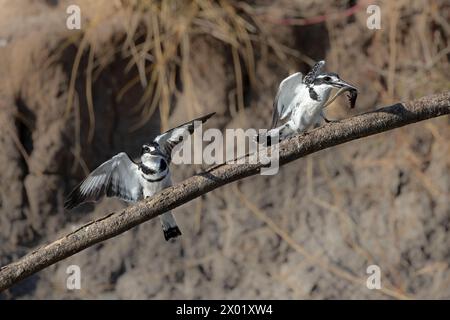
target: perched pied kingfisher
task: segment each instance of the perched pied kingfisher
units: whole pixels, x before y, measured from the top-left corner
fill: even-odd
[[[172,185],[169,168],[173,148],[190,134],[194,132],[195,125],[199,122],[204,123],[215,114],[212,113],[186,123],[170,130],[158,136],[150,143],[142,145],[140,162],[134,162],[125,152],[121,152],[102,164],[86,177],[69,195],[64,205],[66,209],[71,209],[82,203],[92,201],[97,201],[106,193],[106,197],[116,197],[125,201],[134,202],[152,196],[163,189]],[[160,215],[165,240],[177,237],[181,234],[174,217],[170,211]]]
[[[326,62],[322,60],[316,63],[308,74],[303,78],[300,72],[291,75],[282,81],[279,87],[273,106],[273,116],[271,130],[268,131],[267,136],[271,136],[278,133],[280,140],[295,134],[307,130],[312,124],[319,123],[321,117],[328,122],[323,113],[323,109],[341,94],[346,91],[349,91],[350,108],[354,108],[357,96],[357,89],[353,86],[343,80],[335,73],[322,73],[322,69]],[[340,89],[336,95],[328,102],[331,91],[334,87]],[[288,119],[283,125],[277,127],[278,121]]]

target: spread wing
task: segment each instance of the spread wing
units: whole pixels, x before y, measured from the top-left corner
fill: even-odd
[[[138,165],[132,161],[126,153],[123,152],[118,154],[98,167],[90,174],[69,194],[64,205],[68,209],[73,208],[84,202],[90,202],[99,200],[105,193],[109,197],[117,197],[126,201],[136,201],[143,198],[143,191],[139,180]]]
[[[171,156],[173,148],[182,141],[188,136],[193,133],[195,128],[194,125],[195,121],[203,123],[205,122],[215,114],[215,112],[209,114],[196,119],[192,120],[177,127],[169,130],[162,134],[156,137],[154,141],[158,143],[161,152],[165,155],[167,159],[171,159]]]
[[[276,96],[273,105],[273,115],[271,128],[275,127],[280,119],[283,119],[291,113],[292,109],[291,103],[295,96],[295,90],[298,85],[302,84],[302,73],[298,72],[291,75],[285,79],[281,82]]]

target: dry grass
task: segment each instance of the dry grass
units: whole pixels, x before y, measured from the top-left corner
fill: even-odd
[[[89,51],[89,62],[86,84],[89,88],[92,84],[92,75],[105,68],[118,47],[122,56],[129,59],[129,63],[123,72],[128,72],[134,68],[138,71],[136,76],[116,94],[119,102],[129,89],[138,84],[145,88],[145,92],[138,104],[134,107],[136,112],[140,114],[140,121],[136,123],[134,129],[138,128],[148,122],[155,110],[159,110],[163,129],[168,129],[171,102],[177,94],[176,79],[180,75],[183,86],[187,92],[191,92],[192,81],[189,71],[189,62],[192,49],[190,45],[192,37],[207,35],[220,41],[230,49],[235,70],[237,105],[240,110],[244,109],[243,87],[242,80],[243,74],[247,74],[251,83],[255,83],[255,64],[254,45],[258,43],[258,50],[267,50],[260,47],[265,46],[276,49],[276,52],[282,52],[275,40],[258,27],[257,17],[251,17],[248,7],[233,1],[217,1],[197,0],[193,1],[117,1],[114,15],[120,17],[123,21],[122,32],[126,35],[118,43],[114,42],[112,46],[99,48],[98,39],[94,33],[104,31],[99,26],[108,20],[115,21],[115,16],[93,17],[79,35],[68,38],[68,43],[78,43],[78,53],[74,61],[69,89],[68,110],[73,109],[74,85],[83,52]],[[195,96],[186,105],[187,113],[192,116],[198,112],[195,106]],[[91,98],[87,99],[92,128],[95,125]],[[98,5],[96,12],[102,12],[102,8],[110,6],[110,2],[106,1]]]

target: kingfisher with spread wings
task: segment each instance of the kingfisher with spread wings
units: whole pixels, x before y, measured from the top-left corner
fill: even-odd
[[[355,106],[357,95],[357,88],[340,78],[338,74],[334,73],[328,73],[321,71],[326,64],[323,60],[316,63],[305,77],[299,72],[291,75],[282,81],[280,85],[273,104],[273,115],[271,128],[268,132],[265,137],[276,136],[281,140],[298,133],[305,131],[312,125],[319,122],[322,117],[326,122],[330,121],[324,117],[323,110],[342,93],[347,91],[351,109]],[[329,99],[330,94],[333,88],[340,89],[333,98]],[[283,125],[279,125],[280,121],[284,121]],[[265,139],[261,140],[266,143]]]
[[[68,196],[64,205],[66,209],[71,209],[85,202],[93,202],[99,200],[105,193],[107,197],[116,197],[124,201],[133,202],[152,196],[158,192],[172,185],[169,167],[173,148],[194,132],[195,127],[198,122],[204,123],[216,113],[212,113],[186,123],[159,135],[150,143],[142,145],[140,161],[135,163],[125,152],[121,152],[102,164],[88,175]],[[160,215],[164,236],[166,240],[180,236],[181,232],[172,213],[170,211]]]

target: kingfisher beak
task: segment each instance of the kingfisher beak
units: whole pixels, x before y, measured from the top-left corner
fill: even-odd
[[[150,152],[148,153],[152,156],[155,156],[164,157],[164,155],[160,150],[156,149],[155,149]]]
[[[356,91],[358,89],[352,85],[341,79],[339,79],[331,83],[333,87],[341,89],[341,88],[345,88],[346,90],[344,91],[352,91],[352,90]]]

